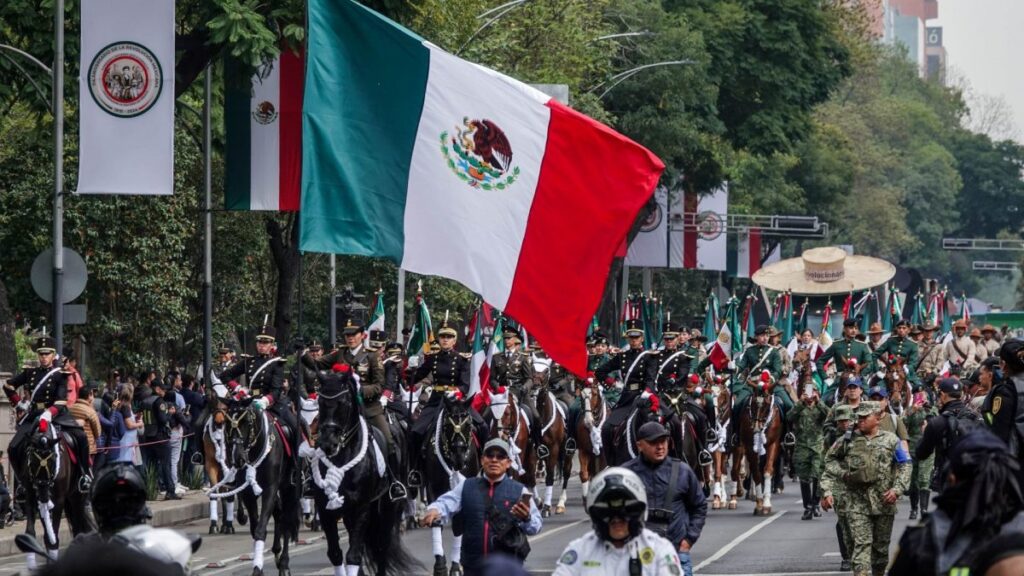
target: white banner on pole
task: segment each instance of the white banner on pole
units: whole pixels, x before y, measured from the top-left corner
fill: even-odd
[[[641,224],[639,231],[629,246],[625,263],[630,266],[663,268],[668,266],[668,227],[669,223],[667,191],[664,187],[658,187],[655,192],[656,207]]]
[[[173,193],[174,136],[175,0],[81,0],[80,115],[80,139],[78,193],[99,194],[167,195]]]

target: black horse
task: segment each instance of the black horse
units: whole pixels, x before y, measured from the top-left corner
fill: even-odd
[[[391,499],[389,493],[390,481],[384,468],[386,449],[384,435],[369,425],[358,409],[356,382],[349,372],[336,372],[324,377],[319,396],[318,436],[312,471],[315,483],[314,500],[328,546],[327,555],[332,565],[337,568],[345,564],[348,571],[359,571],[364,565],[370,574],[385,575],[409,574],[419,565],[403,546],[400,538],[401,520],[405,499]],[[349,536],[349,548],[347,554],[341,549],[338,525],[339,520],[343,521]],[[395,442],[404,442],[401,427],[391,427]]]
[[[666,426],[673,438],[681,438],[679,420],[671,409],[663,404],[657,396],[652,395],[647,397],[637,397],[628,418],[617,427],[614,436],[614,444],[607,452],[609,466],[618,466],[638,456],[636,445],[639,428],[647,422],[658,422]]]
[[[288,448],[282,435],[280,425],[271,413],[257,409],[251,404],[233,406],[228,412],[225,427],[225,441],[228,453],[228,462],[240,476],[234,482],[242,488],[238,495],[251,518],[250,532],[254,542],[252,576],[263,576],[263,556],[268,524],[272,515],[274,520],[274,539],[272,550],[275,556],[275,563],[281,576],[290,576],[288,548],[290,541],[298,538],[300,501],[300,487],[291,483],[293,459],[287,455]]]
[[[37,427],[30,433],[22,451],[23,461],[15,463],[14,474],[18,480],[19,496],[26,519],[26,534],[35,537],[35,523],[37,514],[44,530],[44,543],[49,555],[55,559],[60,546],[58,539],[62,517],[67,514],[73,535],[88,532],[96,528],[84,509],[87,497],[79,488],[82,469],[71,459],[75,451],[70,444],[74,439],[51,424],[47,432],[40,431]],[[35,559],[31,554],[30,568]],[[73,420],[65,425],[73,425]]]
[[[425,463],[425,489],[428,502],[432,502],[454,487],[461,477],[472,477],[479,474],[479,463],[477,445],[473,437],[474,427],[469,399],[460,400],[452,396],[446,396],[443,401],[443,409],[437,424],[424,445],[428,452],[422,456]],[[449,571],[444,556],[435,556],[434,575],[446,574],[456,576],[462,573],[461,564],[456,561],[454,550],[461,550],[463,523],[460,515],[456,515],[451,525],[453,533],[453,562]],[[433,527],[432,540],[439,545],[443,536],[441,527]]]

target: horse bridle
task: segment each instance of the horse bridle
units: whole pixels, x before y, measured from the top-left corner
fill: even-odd
[[[465,442],[465,446],[469,446],[472,441],[472,421],[470,412],[467,410],[464,416],[457,419],[446,415],[445,419],[450,427],[450,434],[447,426],[443,428],[445,444],[440,448],[446,459],[451,457],[451,447],[454,439],[460,439]]]
[[[244,447],[243,453],[247,465],[249,462],[249,453],[256,445],[259,439],[259,433],[252,433],[252,428],[250,427],[249,434],[243,436],[241,424],[248,418],[256,422],[256,411],[250,406],[241,410],[237,417],[230,414],[230,412],[224,412],[226,428],[225,438],[231,438],[231,431],[235,431],[242,440]],[[230,449],[234,450],[234,444],[232,441]],[[245,443],[248,439],[248,444]]]

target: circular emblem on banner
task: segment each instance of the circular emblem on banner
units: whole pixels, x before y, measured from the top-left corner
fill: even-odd
[[[710,241],[718,238],[725,230],[725,223],[721,215],[712,211],[705,211],[698,214],[696,219],[697,225],[697,231],[701,239]]]
[[[91,62],[88,73],[88,86],[93,99],[101,109],[115,116],[127,118],[141,115],[148,111],[158,100],[163,86],[162,71],[159,61],[149,49],[137,43],[124,41],[111,44],[100,50]]]
[[[440,135],[440,146],[443,157],[448,166],[457,177],[471,187],[486,190],[504,190],[513,184],[520,177],[520,167],[512,165],[513,153],[510,141],[503,130],[493,121],[486,119],[472,119],[465,117],[461,125],[456,125],[453,133],[444,130]]]
[[[641,224],[640,229],[641,232],[651,232],[657,229],[663,217],[662,209],[661,206],[656,204],[655,209],[651,211]]]
[[[256,107],[252,114],[257,123],[264,125],[270,124],[276,120],[278,116],[278,114],[273,103],[266,101],[261,101]]]

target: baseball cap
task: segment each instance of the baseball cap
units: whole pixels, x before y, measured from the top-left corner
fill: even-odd
[[[654,441],[670,436],[668,430],[661,424],[657,422],[649,422],[642,425],[638,431],[637,436],[639,440]]]
[[[495,438],[488,441],[483,447],[482,454],[486,454],[489,450],[494,449],[500,449],[507,457],[510,451],[508,443],[504,440],[500,438]]]
[[[961,382],[955,378],[945,378],[940,380],[938,386],[940,391],[948,394],[955,395],[962,393],[963,386]]]
[[[883,398],[888,398],[888,393],[886,388],[882,386],[875,386],[870,388],[868,392],[869,397],[875,396],[879,396]]]
[[[839,421],[848,421],[853,420],[853,408],[846,404],[837,404],[834,409],[834,420],[838,422]]]

